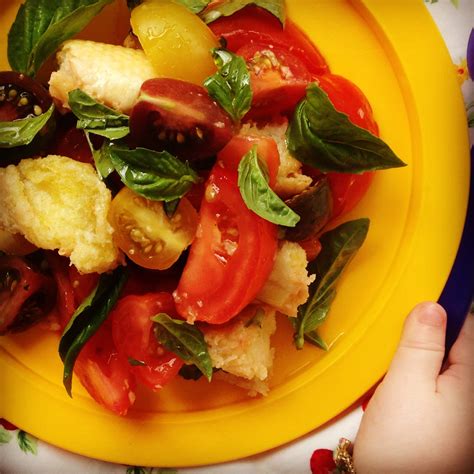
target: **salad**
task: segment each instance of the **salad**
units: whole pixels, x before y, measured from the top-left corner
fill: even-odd
[[[370,103],[354,83],[333,73],[314,43],[287,17],[284,1],[130,0],[130,32],[121,46],[74,38],[111,0],[78,0],[74,2],[27,0],[20,8],[8,36],[8,58],[13,71],[0,72],[0,334],[7,336],[37,324],[58,333],[58,351],[64,366],[63,383],[71,396],[73,374],[99,404],[120,415],[126,415],[136,398],[135,389],[139,383],[156,392],[176,377],[222,379],[260,395],[268,393],[274,353],[271,338],[281,317],[291,319],[295,351],[307,343],[328,350],[317,329],[328,316],[339,276],[363,243],[370,224],[366,218],[343,222],[343,216],[355,207],[370,186],[375,171],[405,165],[379,136]],[[53,70],[48,70],[50,57],[55,57]]]

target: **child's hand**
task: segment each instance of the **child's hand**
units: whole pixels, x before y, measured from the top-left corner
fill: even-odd
[[[468,316],[458,339],[450,352],[446,369],[440,374],[445,348],[446,313],[438,304],[424,303],[417,306],[407,318],[399,347],[386,376],[376,391],[365,412],[354,446],[354,461],[357,473],[398,474],[420,473],[439,474],[474,472],[474,380],[474,315]]]

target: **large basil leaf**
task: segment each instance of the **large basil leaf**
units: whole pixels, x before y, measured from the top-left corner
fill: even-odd
[[[261,162],[258,157],[256,145],[240,160],[238,171],[238,185],[243,199],[248,208],[261,217],[273,223],[289,227],[294,227],[301,217],[297,214],[280,199],[268,185],[268,174],[265,163]]]
[[[106,106],[97,102],[91,97],[79,89],[76,89],[68,93],[68,102],[71,109],[74,114],[78,119],[77,128],[105,137],[111,140],[122,138],[129,134],[129,117]]]
[[[200,15],[203,20],[207,23],[214,21],[222,16],[229,16],[249,5],[256,5],[268,11],[278,18],[283,25],[285,22],[286,15],[285,0],[225,0],[222,2],[215,2],[216,6],[212,7],[212,2],[209,8],[205,9]],[[187,3],[185,0],[181,3]]]
[[[47,58],[58,48],[60,44],[80,31],[101,11],[104,6],[112,2],[114,0],[27,0],[19,9],[15,20],[9,32],[8,39],[8,59],[12,69],[34,76]]]
[[[40,132],[50,119],[54,111],[54,106],[53,103],[46,112],[38,116],[19,119],[12,121],[0,121],[0,148],[10,148],[30,144],[36,135]]]
[[[199,369],[206,377],[210,381],[212,377],[212,362],[208,352],[208,348],[203,335],[196,326],[187,323],[181,320],[173,319],[164,313],[160,313],[151,319],[155,322],[155,334],[159,342],[169,350],[173,352],[186,362],[196,365]]]
[[[216,64],[218,69],[217,73],[205,80],[204,85],[207,89],[210,96],[219,103],[224,110],[229,114],[236,123],[247,113],[251,106],[252,100],[252,92],[250,84],[250,75],[245,62],[243,58],[223,49],[216,48],[212,52]]]
[[[184,163],[166,151],[158,152],[143,148],[130,149],[111,144],[107,150],[112,164],[126,186],[138,194],[148,199],[168,202],[176,200],[188,192],[192,185],[200,179],[188,163]]]
[[[398,158],[386,143],[366,130],[355,125],[350,121],[347,115],[336,110],[326,94],[315,82],[308,86],[305,99],[301,101],[296,110],[287,132],[288,146],[289,151],[299,160],[324,172],[339,172],[356,173],[405,166],[403,162]]]
[[[74,365],[81,350],[87,342],[96,332],[107,317],[117,300],[120,292],[126,280],[126,274],[123,267],[119,267],[113,273],[105,273],[101,275],[97,286],[76,310],[62,335],[59,346],[59,354],[64,365],[63,380],[64,386],[71,397],[72,378]]]
[[[295,345],[300,350],[303,346],[306,335],[310,336],[306,339],[312,341],[317,335],[314,331],[326,318],[329,312],[331,304],[336,294],[335,285],[342,272],[364,242],[369,228],[369,219],[364,218],[347,222],[323,234],[320,239],[322,250],[315,260],[308,265],[308,272],[316,275],[316,280],[311,284],[309,289],[310,295],[308,301],[299,307],[295,324],[296,328],[294,336]]]

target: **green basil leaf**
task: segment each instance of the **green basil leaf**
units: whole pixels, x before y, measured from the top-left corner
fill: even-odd
[[[175,200],[163,203],[163,208],[168,218],[171,219],[174,215],[179,205],[180,201],[180,199],[175,199]]]
[[[196,14],[198,14],[204,10],[209,4],[212,0],[177,0],[177,2],[188,8],[191,11]]]
[[[89,132],[85,131],[86,138],[93,156],[94,161],[97,171],[102,179],[106,178],[114,171],[114,167],[111,160],[109,152],[110,146],[110,141],[105,140],[102,145],[99,149],[94,148],[94,146],[89,136]]]
[[[204,337],[197,327],[181,320],[173,319],[163,312],[150,319],[156,323],[155,328],[155,334],[159,342],[169,350],[173,352],[186,362],[196,365],[209,381],[211,380],[213,371],[212,367],[212,363]]]
[[[385,142],[368,131],[353,124],[349,119],[347,115],[336,110],[326,94],[315,82],[307,87],[306,98],[299,103],[287,131],[288,150],[299,160],[324,172],[337,172],[356,173],[405,166]]]
[[[329,349],[326,343],[317,332],[316,330],[309,332],[305,334],[305,340],[318,347],[326,351]]]
[[[96,287],[76,310],[62,335],[59,346],[59,354],[64,365],[63,380],[64,386],[71,397],[72,378],[74,365],[80,352],[89,339],[93,336],[105,320],[116,302],[127,277],[123,267],[119,267],[114,272],[102,274]]]
[[[129,134],[129,117],[106,106],[97,102],[91,97],[79,89],[76,89],[68,93],[68,102],[71,109],[74,114],[78,119],[77,128],[102,136],[111,140],[122,138]]]
[[[180,198],[189,191],[193,183],[198,182],[199,178],[195,171],[190,167],[188,163],[184,163],[166,151],[158,152],[142,148],[137,148],[132,150],[111,144],[107,149],[112,163],[125,185],[138,194],[148,199],[168,202]]]
[[[248,208],[264,219],[276,224],[290,227],[294,227],[301,218],[281,200],[268,185],[268,174],[266,164],[259,160],[256,145],[240,160],[238,171],[238,185],[243,199]]]
[[[205,80],[204,85],[207,89],[210,96],[219,103],[224,110],[229,114],[236,123],[247,113],[251,106],[252,100],[252,90],[250,84],[250,75],[246,64],[243,58],[221,48],[214,48],[212,52],[214,60],[219,71]]]
[[[70,38],[83,29],[102,9],[106,5],[114,0],[27,0],[19,9],[15,20],[8,34],[8,59],[12,69],[34,76],[47,58],[54,53],[61,43]]]
[[[268,11],[278,18],[283,25],[285,22],[286,15],[285,0],[225,0],[222,2],[217,2],[215,7],[211,7],[203,11],[200,16],[207,23],[214,21],[222,16],[229,16],[249,5],[256,5]]]
[[[54,109],[53,103],[46,112],[40,115],[11,121],[0,121],[0,148],[11,148],[24,145],[28,145],[44,127],[53,115]]]
[[[147,366],[147,364],[143,361],[139,360],[129,357],[128,358],[128,363],[132,366]]]
[[[315,260],[308,265],[308,273],[316,275],[316,279],[309,287],[310,296],[307,302],[299,307],[295,325],[294,341],[297,348],[302,349],[305,338],[324,322],[328,315],[331,304],[336,294],[335,285],[341,274],[364,242],[369,228],[369,219],[364,218],[347,222],[323,234],[320,239],[322,250]]]

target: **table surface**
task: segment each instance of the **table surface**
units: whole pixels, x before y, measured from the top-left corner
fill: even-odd
[[[290,473],[294,474],[310,472],[310,458],[317,449],[320,461],[320,472],[324,472],[325,462],[323,457],[335,448],[340,437],[354,439],[363,414],[363,407],[370,398],[370,392],[335,419],[311,433],[289,444],[266,453],[230,463],[191,469],[168,469],[164,467],[148,468],[112,464],[87,458],[67,452],[43,442],[23,431],[17,429],[4,420],[0,420],[0,473],[37,473],[64,473],[73,474],[77,473],[100,474],[108,473],[199,474],[241,474],[268,473],[277,474]],[[464,96],[471,143],[474,144],[474,83],[469,77],[466,61],[466,52],[468,40],[474,23],[474,2],[470,0],[425,0],[426,6],[436,23],[451,55],[453,66],[457,72],[460,86]]]

